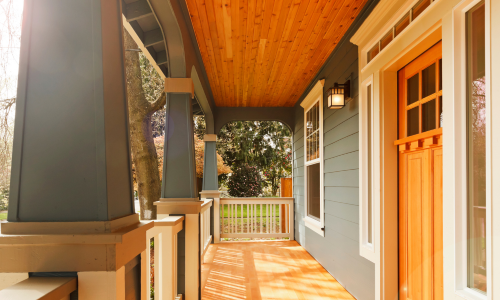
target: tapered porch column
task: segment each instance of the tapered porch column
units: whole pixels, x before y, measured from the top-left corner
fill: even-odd
[[[55,274],[59,272],[78,273],[80,299],[125,299],[125,265],[139,255],[145,248],[145,230],[134,213],[128,131],[128,124],[123,42],[122,37],[122,13],[120,0],[81,0],[77,1],[57,0],[46,1],[26,0],[24,6],[16,112],[8,222],[1,224],[0,247],[0,278],[12,278],[12,274],[35,272]],[[128,237],[119,243],[109,237],[111,232]],[[30,237],[30,241],[14,239],[20,235]],[[95,297],[97,289],[108,297]]]
[[[186,300],[197,300],[200,296],[200,233],[200,214],[202,202],[197,195],[194,144],[194,129],[191,100],[194,95],[194,88],[192,78],[166,78],[165,83],[165,90],[167,94],[163,174],[161,198],[157,203],[156,201],[158,220],[168,215],[185,215],[185,227],[178,235],[178,293],[184,294]]]
[[[211,219],[210,230],[213,237],[213,243],[218,243],[220,242],[219,213],[220,193],[218,190],[218,180],[217,157],[216,147],[217,135],[215,134],[205,134],[204,139],[204,157],[203,180],[203,189],[200,193],[201,199],[215,199],[211,208]]]

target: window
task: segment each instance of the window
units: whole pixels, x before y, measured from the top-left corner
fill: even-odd
[[[323,88],[324,80],[320,80],[315,86],[301,104],[304,109],[304,144],[305,158],[304,169],[305,191],[305,216],[304,220],[306,226],[324,237],[324,222],[323,173]]]
[[[454,251],[456,258],[454,264],[457,271],[455,275],[455,293],[464,299],[492,299],[494,277],[490,275],[494,273],[492,235],[493,182],[492,176],[493,170],[493,131],[492,124],[494,120],[493,108],[491,67],[492,63],[491,41],[488,37],[493,34],[492,23],[491,2],[483,0],[463,0],[453,11],[453,25],[456,29],[453,38],[453,53],[457,60],[453,61],[453,69],[461,71],[453,73],[453,81],[456,95],[451,99],[443,97],[445,113],[444,118],[445,125],[453,123],[459,130],[453,137],[453,146],[448,151],[460,159],[454,179],[455,195],[452,203],[458,207],[454,217],[456,234]],[[444,84],[450,75],[450,69],[447,73],[443,72]],[[446,70],[446,58],[443,56],[443,70]],[[447,111],[447,103],[451,109]]]
[[[373,175],[373,171],[377,166],[373,165],[378,162],[374,160],[377,138],[374,123],[375,122],[373,94],[373,74],[361,84],[360,95],[360,117],[359,121],[360,131],[360,150],[359,154],[360,168],[360,206],[359,210],[360,214],[360,255],[375,263],[375,239],[374,235],[375,231],[374,205],[375,195],[372,188],[377,184]]]
[[[467,62],[467,148],[467,207],[468,213],[467,227],[468,243],[467,250],[468,266],[467,271],[468,287],[486,294],[487,288],[486,282],[487,278],[486,243],[486,170],[486,91],[485,56],[485,1],[483,0],[469,10],[466,14],[466,40]]]

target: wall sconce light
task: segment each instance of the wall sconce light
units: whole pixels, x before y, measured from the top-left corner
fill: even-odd
[[[350,79],[343,84],[341,84],[335,83],[333,88],[328,89],[328,108],[331,109],[340,109],[345,106],[345,102],[346,98],[350,98]]]

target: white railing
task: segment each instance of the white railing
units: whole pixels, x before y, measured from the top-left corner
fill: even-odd
[[[201,263],[204,263],[204,256],[208,248],[212,241],[211,228],[211,220],[210,215],[211,211],[210,208],[213,204],[213,199],[206,199],[201,207],[200,218],[200,244],[202,248],[200,252],[201,252]]]
[[[178,256],[177,249],[177,233],[183,229],[183,224],[184,216],[170,216],[159,220],[152,221],[155,225],[146,231],[146,250],[141,257],[143,261],[142,268],[143,279],[141,292],[145,294],[140,299],[150,299],[151,288],[154,290],[154,300],[175,300],[182,299],[182,295],[178,295],[177,290],[177,280],[178,276],[177,267],[177,260]],[[151,242],[153,242],[154,273],[151,272]],[[151,287],[151,276],[154,276],[154,283]]]
[[[285,238],[294,239],[294,203],[293,198],[221,198],[219,212],[220,217],[218,226],[220,231],[220,238]]]

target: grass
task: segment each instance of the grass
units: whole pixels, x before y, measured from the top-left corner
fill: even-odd
[[[0,213],[0,221],[6,220],[7,218],[7,213]]]
[[[267,217],[268,213],[268,212],[271,213],[272,206],[274,206],[275,212],[275,217],[279,216],[280,205],[270,205],[269,211],[267,209],[267,205],[263,205],[262,216],[263,217]],[[254,215],[255,213],[257,214],[252,217],[259,217],[261,216],[261,212],[260,205],[258,204],[254,206],[256,206],[256,213],[254,210]],[[228,217],[228,213],[229,205],[225,204],[224,206],[223,204],[224,212],[224,217]],[[241,204],[236,204],[237,212],[237,217],[241,217]],[[248,205],[243,205],[243,217],[245,218],[247,217],[247,213]]]

